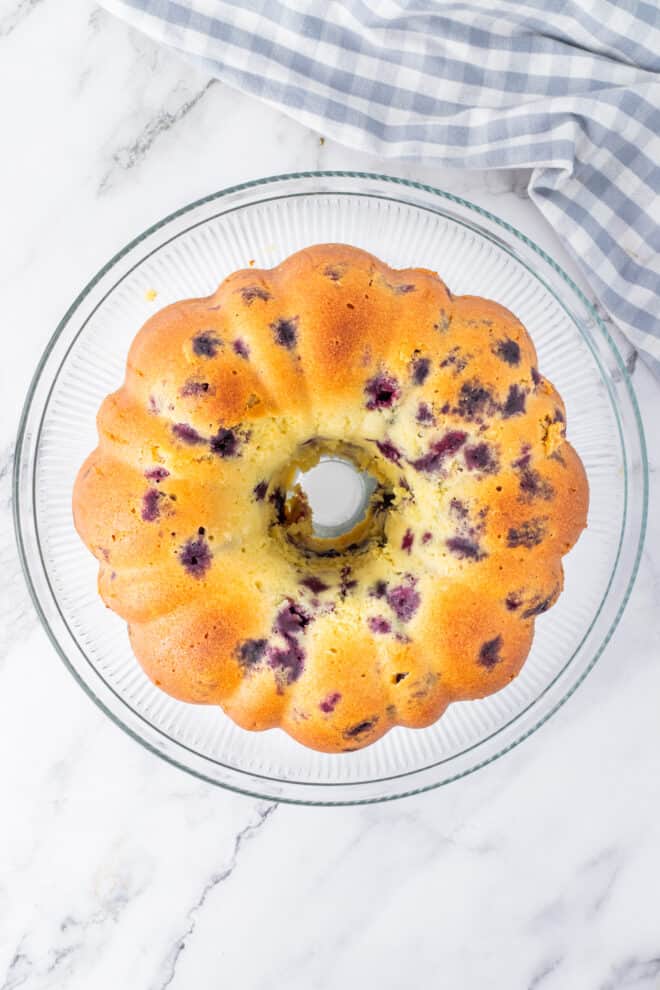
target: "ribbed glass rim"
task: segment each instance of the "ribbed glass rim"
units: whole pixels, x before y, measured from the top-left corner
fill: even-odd
[[[151,225],[115,254],[82,289],[59,323],[38,364],[28,390],[18,430],[13,481],[13,513],[19,555],[31,598],[52,645],[79,684],[112,721],[153,753],[198,778],[244,795],[294,804],[334,806],[375,803],[418,794],[455,781],[498,759],[540,728],[568,700],[598,660],[614,632],[629,599],[639,567],[647,523],[648,501],[648,465],[644,430],[634,387],[619,350],[595,308],[559,264],[532,240],[500,217],[464,198],[426,184],[394,176],[354,171],[309,171],[270,176],[235,185],[191,202]],[[529,260],[542,260],[566,284],[591,320],[614,359],[633,414],[642,479],[639,531],[629,574],[616,614],[587,665],[544,714],[517,736],[486,757],[442,779],[422,781],[418,786],[391,793],[359,794],[359,790],[424,775],[447,763],[446,759],[425,767],[368,781],[340,782],[300,782],[261,776],[196,753],[143,718],[109,685],[79,647],[94,673],[115,698],[159,738],[148,739],[136,728],[128,724],[79,672],[50,623],[37,586],[40,579],[44,579],[55,607],[60,610],[42,558],[35,515],[23,509],[21,495],[34,485],[34,471],[27,477],[30,416],[39,386],[44,384],[44,373],[55,348],[78,309],[94,289],[133,249],[174,221],[210,203],[271,186],[280,182],[286,189],[256,200],[249,195],[230,209],[250,207],[265,199],[285,199],[302,195],[327,194],[373,196],[373,184],[383,183],[382,190],[400,187],[428,194],[439,203],[425,208],[471,227],[497,244],[533,274],[553,296],[575,324],[598,365],[616,417],[623,454],[625,494],[622,527],[617,555],[607,588],[597,612],[575,651],[547,687],[507,724],[457,756],[476,749],[513,726],[562,678],[599,619],[617,570],[625,535],[630,482],[624,433],[616,401],[594,344],[573,312]],[[443,200],[478,216],[516,239],[512,242],[504,236],[442,210],[440,204]],[[207,764],[211,763],[244,780],[220,780],[168,750],[168,745]],[[35,536],[42,573],[33,573],[26,539]],[[337,180],[365,182],[369,189],[328,188],[318,183]],[[77,333],[63,354],[50,384],[37,432],[37,444],[52,387]],[[381,196],[419,208],[423,205],[400,195]],[[260,787],[268,782],[298,793],[279,793],[278,787]],[[333,791],[354,792],[354,796],[330,796]],[[521,256],[521,242],[529,251],[530,259]],[[317,798],[312,789],[328,793]],[[24,528],[32,523],[35,534]],[[293,189],[290,184],[301,184],[301,189]]]

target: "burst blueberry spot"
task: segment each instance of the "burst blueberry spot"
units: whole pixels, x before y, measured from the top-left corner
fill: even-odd
[[[400,462],[402,455],[396,446],[387,439],[383,441],[376,441],[376,445],[381,454],[389,460],[397,464]]]
[[[257,502],[258,501],[263,501],[266,495],[268,487],[268,482],[264,480],[256,485],[253,490],[253,494]]]
[[[223,458],[229,458],[237,455],[239,444],[238,438],[236,434],[232,429],[220,428],[217,434],[210,439],[210,448],[212,452]]]
[[[555,593],[554,593],[544,598],[538,598],[532,602],[522,614],[522,619],[530,619],[546,612],[551,606],[555,597]]]
[[[477,381],[466,382],[461,386],[456,413],[462,417],[468,419],[472,419],[483,412],[492,401],[491,393]]]
[[[438,319],[438,322],[434,324],[434,329],[442,333],[446,333],[449,329],[451,325],[453,317],[441,308]]]
[[[166,496],[157,489],[153,488],[147,491],[143,497],[142,501],[141,516],[144,521],[152,522],[158,519],[160,515],[160,499]]]
[[[417,422],[421,424],[426,424],[435,423],[433,414],[427,403],[421,402],[418,407],[416,417]]]
[[[415,291],[416,289],[415,284],[409,283],[402,283],[395,285],[390,285],[390,287],[395,294],[407,294]]]
[[[181,397],[200,396],[209,393],[213,394],[215,390],[210,387],[209,383],[191,379],[189,379],[180,390]]]
[[[150,394],[148,402],[148,411],[153,414],[157,414],[160,412],[160,408],[159,404],[154,396]]]
[[[288,349],[293,349],[297,342],[297,335],[299,318],[297,316],[287,319],[281,318],[270,324],[273,332],[276,343]]]
[[[531,367],[531,377],[534,385],[537,386],[539,385],[542,379],[541,376],[536,367]]]
[[[519,482],[520,491],[525,495],[531,498],[539,497],[547,500],[552,498],[554,494],[554,490],[551,484],[542,477],[539,472],[526,466],[520,473]]]
[[[305,653],[301,646],[294,640],[287,640],[286,648],[271,648],[268,653],[268,663],[270,667],[281,675],[285,684],[290,684],[298,680],[302,673],[304,668]]]
[[[370,379],[365,386],[365,392],[368,397],[366,405],[367,409],[381,409],[390,408],[399,397],[400,391],[397,380],[387,374],[379,374]]]
[[[524,469],[530,464],[531,458],[531,447],[526,443],[521,449],[522,451],[520,456],[516,461],[512,462],[512,467],[519,469]]]
[[[525,392],[520,389],[516,384],[510,386],[507,398],[502,411],[504,418],[508,418],[514,415],[525,412]]]
[[[250,352],[247,344],[243,340],[239,338],[233,342],[233,349],[236,354],[246,360],[248,360]]]
[[[450,511],[455,514],[458,518],[463,519],[468,518],[468,507],[463,501],[455,497],[453,497],[450,502]]]
[[[170,473],[167,469],[161,466],[156,466],[156,467],[148,469],[144,472],[144,477],[157,483],[158,483],[168,477]]]
[[[464,370],[468,363],[468,357],[463,354],[459,346],[453,346],[440,364],[441,368],[451,367],[454,375],[458,375]]]
[[[267,639],[248,639],[240,645],[238,653],[241,665],[247,668],[255,667],[263,657],[266,651],[267,643]]]
[[[387,582],[383,580],[378,580],[372,587],[369,592],[371,597],[380,598],[384,598],[387,593]]]
[[[478,662],[487,669],[491,669],[503,660],[500,654],[502,643],[502,637],[499,635],[494,638],[483,643],[479,652]]]
[[[358,581],[351,577],[352,572],[350,566],[346,566],[341,569],[340,576],[340,594],[343,599],[358,585]]]
[[[343,734],[345,738],[355,738],[369,731],[374,728],[378,721],[378,717],[376,716],[370,719],[361,721],[361,722],[345,730]]]
[[[198,432],[196,429],[189,425],[184,423],[179,423],[172,426],[172,431],[176,438],[189,445],[197,445],[205,442],[203,437]]]
[[[516,611],[520,607],[522,603],[521,599],[517,593],[511,593],[505,598],[505,603],[507,610],[512,611]]]
[[[423,357],[414,360],[412,368],[412,380],[417,385],[423,385],[427,378],[430,372],[430,359]]]
[[[211,565],[212,556],[209,545],[203,537],[199,537],[201,538],[188,540],[181,548],[179,552],[179,559],[190,575],[196,578],[202,578]]]
[[[421,602],[421,597],[415,588],[409,585],[399,585],[392,589],[387,595],[387,601],[401,623],[410,621],[416,612]]]
[[[471,470],[493,471],[496,466],[493,459],[491,449],[487,443],[479,443],[481,444],[466,448],[464,454],[467,467]]]
[[[195,336],[192,341],[193,351],[198,356],[208,358],[212,358],[216,356],[218,350],[221,345],[221,340],[216,334],[210,331],[205,331]]]
[[[368,620],[369,629],[374,633],[379,634],[388,634],[391,630],[391,625],[389,621],[382,616],[371,616]]]
[[[533,519],[523,523],[518,527],[509,529],[507,536],[507,543],[510,548],[516,548],[520,547],[531,548],[540,544],[545,536],[545,528],[542,519]]]
[[[411,529],[409,527],[405,533],[401,545],[401,549],[409,554],[410,554],[414,541],[414,535]]]
[[[286,518],[285,507],[285,496],[282,490],[277,487],[271,494],[268,501],[274,506],[276,519],[279,524],[284,523]]]
[[[460,536],[456,536],[446,540],[446,545],[451,552],[460,559],[480,560],[487,556],[480,548],[478,543],[468,538]]]
[[[341,698],[341,694],[338,692],[333,692],[329,694],[318,704],[321,711],[327,714],[332,713]]]
[[[494,353],[503,361],[512,366],[517,366],[520,361],[520,348],[517,342],[509,338],[506,338],[497,342],[494,349]]]
[[[261,286],[257,285],[243,286],[240,291],[243,301],[249,306],[254,300],[258,299],[266,302],[272,298],[271,293]]]
[[[554,416],[553,423],[564,423],[565,419],[562,410],[556,407],[554,411]]]
[[[432,445],[429,452],[411,463],[416,470],[431,473],[438,471],[442,466],[444,459],[456,453],[465,442],[467,438],[467,434],[461,431],[450,431],[443,437]]]
[[[294,602],[290,602],[281,609],[276,618],[275,623],[275,630],[287,639],[294,637],[303,632],[311,620],[311,618],[301,606]]]
[[[301,579],[300,584],[309,589],[314,594],[319,594],[325,591],[330,587],[321,579],[312,575]]]

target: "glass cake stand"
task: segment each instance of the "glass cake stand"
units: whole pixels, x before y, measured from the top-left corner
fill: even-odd
[[[270,177],[224,190],[182,208],[145,231],[118,253],[82,291],[62,320],[40,362],[28,395],[19,432],[15,474],[15,516],[20,554],[35,605],[55,648],[79,683],[106,714],[143,745],[184,770],[219,786],[278,801],[332,805],[389,800],[446,784],[493,761],[534,732],[569,698],[601,655],[626,605],[639,563],[646,522],[648,477],[643,430],[634,391],[619,351],[593,308],[563,270],[527,237],[493,215],[451,194],[409,181],[372,174],[323,172]],[[137,329],[155,309],[182,298],[210,294],[227,274],[254,261],[260,267],[273,267],[297,249],[319,242],[344,242],[370,250],[391,265],[435,268],[454,292],[492,297],[516,313],[530,332],[538,350],[540,370],[556,384],[568,408],[568,435],[585,463],[591,494],[588,528],[565,560],[566,588],[557,605],[537,620],[533,649],[519,677],[502,691],[484,700],[454,704],[436,725],[420,730],[397,728],[371,747],[350,754],[326,755],[307,750],[278,730],[250,734],[235,726],[219,708],[189,705],[173,700],[151,684],[132,656],[124,622],[106,608],[96,592],[96,564],[72,526],[71,491],[79,465],[96,443],[95,416],[103,397],[121,384],[127,350]]]

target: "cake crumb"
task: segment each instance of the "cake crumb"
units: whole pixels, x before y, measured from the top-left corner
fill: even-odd
[[[255,263],[255,259],[250,259],[248,263],[250,267],[254,267]]]
[[[158,294],[156,290],[152,288],[148,288],[145,293],[145,299],[148,301],[154,301]]]

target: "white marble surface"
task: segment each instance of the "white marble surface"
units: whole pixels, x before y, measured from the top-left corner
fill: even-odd
[[[564,262],[562,250],[524,196],[525,175],[429,171],[367,158],[328,143],[274,111],[222,87],[113,20],[87,0],[0,0],[0,87],[2,114],[0,269],[4,350],[0,368],[0,507],[2,583],[0,598],[0,990],[154,988],[323,988],[444,986],[464,990],[604,990],[660,988],[660,663],[660,555],[657,486],[660,444],[656,429],[648,430],[653,478],[650,531],[637,585],[620,627],[592,675],[559,714],[521,747],[478,774],[439,791],[390,805],[322,810],[270,805],[220,791],[187,777],[137,746],[94,707],[58,660],[31,607],[14,550],[10,516],[10,464],[20,407],[37,358],[68,304],[95,270],[135,233],[185,202],[221,187],[259,175],[310,168],[361,168],[417,177],[466,195],[516,224]],[[633,374],[647,425],[658,419],[660,390],[639,361]]]

